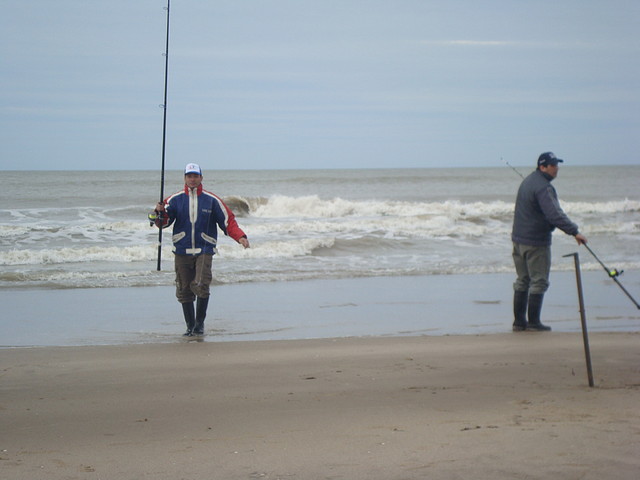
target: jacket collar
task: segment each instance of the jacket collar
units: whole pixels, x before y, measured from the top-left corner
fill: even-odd
[[[199,195],[202,193],[203,189],[203,185],[201,183],[197,188],[197,195]],[[184,187],[184,191],[187,195],[190,193],[190,189],[189,188],[185,183]]]
[[[537,172],[547,180],[550,182],[554,180],[554,177],[538,169]]]

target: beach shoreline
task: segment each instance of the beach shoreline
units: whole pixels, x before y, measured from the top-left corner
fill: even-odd
[[[512,285],[514,274],[505,274],[374,277],[219,285],[213,288],[207,320],[205,342],[285,340],[341,337],[498,334],[511,331]],[[1,347],[106,345],[180,342],[185,327],[173,287],[133,287],[48,290],[0,290],[0,301],[5,311],[0,326]],[[640,330],[640,315],[615,284],[600,271],[582,272],[588,329],[595,332]],[[558,332],[579,332],[581,328],[575,274],[566,272],[552,272],[550,289],[545,298],[542,320]],[[640,278],[632,273],[624,278],[625,284],[633,293],[639,289]]]
[[[596,387],[588,388],[581,334],[554,333],[348,338],[238,342],[186,342],[167,344],[0,349],[2,400],[0,406],[0,463],[7,478],[60,480],[73,478],[166,479],[309,479],[313,478],[402,480],[474,477],[504,479],[635,479],[640,465],[640,412],[640,354],[638,333],[594,333],[590,338]]]

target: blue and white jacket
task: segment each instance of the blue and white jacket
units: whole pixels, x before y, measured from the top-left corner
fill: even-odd
[[[180,255],[198,255],[204,253],[215,254],[217,241],[217,226],[221,229],[223,233],[237,241],[246,235],[239,227],[231,210],[218,196],[203,189],[202,184],[193,190],[185,185],[184,189],[168,197],[164,201],[166,214],[157,222],[163,229],[173,224],[173,237],[174,253]]]

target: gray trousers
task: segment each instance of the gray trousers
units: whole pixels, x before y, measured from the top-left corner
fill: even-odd
[[[212,281],[212,254],[188,255],[177,255],[176,253],[175,258],[176,284],[176,297],[180,303],[186,303],[193,302],[196,297],[205,298],[209,297],[210,293],[209,287]]]
[[[549,286],[549,278],[551,262],[551,246],[532,246],[515,243],[513,243],[513,250],[512,254],[516,271],[517,279],[513,285],[514,291],[526,292],[527,290],[531,294],[544,294]]]

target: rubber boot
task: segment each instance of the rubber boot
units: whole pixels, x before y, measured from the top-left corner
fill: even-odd
[[[540,316],[542,308],[544,294],[529,294],[528,316],[528,320],[527,331],[550,331],[551,327],[542,324],[540,320]]]
[[[195,311],[193,302],[188,302],[186,303],[182,303],[184,318],[186,323],[187,329],[183,336],[193,336],[193,333],[196,321],[195,320]]]
[[[204,335],[204,323],[206,316],[207,309],[209,300],[209,297],[198,297],[197,300],[196,312],[195,323],[195,327],[193,331],[195,335]]]
[[[527,315],[528,293],[527,291],[514,291],[513,307],[514,319],[513,326],[512,328],[514,332],[525,331],[527,327]]]

